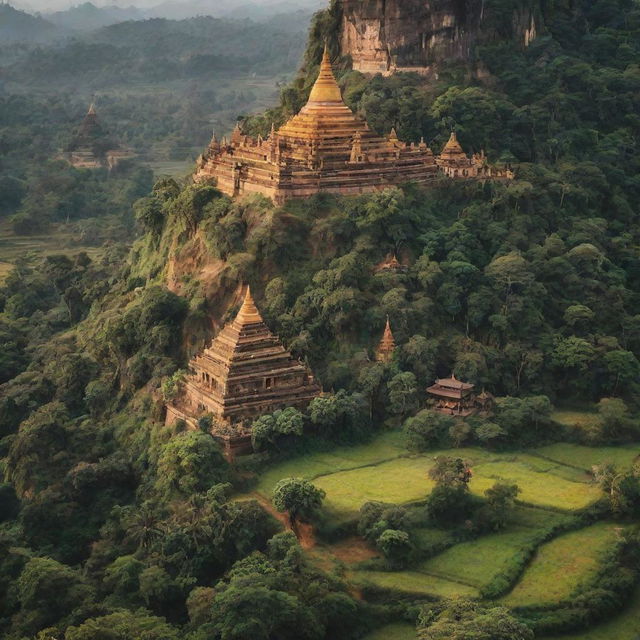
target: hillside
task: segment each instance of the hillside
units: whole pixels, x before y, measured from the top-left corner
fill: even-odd
[[[179,21],[156,19],[125,22],[108,26],[55,46],[27,51],[16,61],[14,52],[6,51],[10,62],[5,69],[5,79],[18,85],[32,85],[41,89],[62,83],[75,87],[89,85],[95,89],[146,82],[164,82],[179,79],[193,79],[205,76],[251,73],[272,76],[295,69],[304,47],[304,34],[309,16],[294,16],[265,25],[248,21],[233,21],[202,17]]]

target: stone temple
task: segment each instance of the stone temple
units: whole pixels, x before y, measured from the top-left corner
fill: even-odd
[[[104,168],[111,170],[124,160],[135,157],[131,151],[123,148],[111,139],[101,124],[96,111],[95,104],[92,103],[75,134],[63,152],[62,157],[75,167],[79,169],[95,169]]]
[[[223,328],[208,347],[193,357],[189,365],[189,373],[177,398],[167,405],[166,424],[171,424],[178,420],[184,420],[190,428],[196,428],[199,418],[207,416],[212,419],[212,433],[223,445],[228,456],[251,451],[250,423],[261,415],[291,406],[304,409],[322,390],[306,365],[293,358],[277,337],[273,335],[264,322],[248,288],[243,303],[235,319]]]
[[[245,136],[237,126],[229,141],[218,142],[214,137],[204,155],[199,158],[194,179],[198,181],[215,179],[220,190],[231,197],[251,193],[261,193],[280,205],[287,199],[309,197],[321,191],[345,195],[353,195],[377,191],[406,182],[427,183],[437,176],[438,170],[433,153],[424,142],[409,145],[400,141],[393,129],[387,137],[381,137],[369,129],[365,120],[354,114],[344,102],[334,75],[327,50],[325,50],[318,77],[305,107],[278,130],[273,129],[267,140]]]
[[[468,156],[463,150],[454,131],[443,149],[441,154],[437,157],[436,162],[441,171],[448,177],[456,179],[464,179],[473,178],[477,179],[508,180],[514,179],[514,175],[510,167],[497,167],[490,165],[484,153],[482,152]]]
[[[276,131],[274,126],[268,139],[253,138],[244,134],[238,124],[228,140],[219,141],[214,137],[203,155],[198,159],[194,178],[196,182],[215,180],[218,189],[230,197],[259,193],[280,204],[291,198],[305,198],[320,192],[349,195],[373,192],[404,183],[427,184],[441,174],[454,179],[504,180],[514,178],[511,170],[490,166],[483,153],[467,156],[460,146],[454,132],[439,158],[435,156],[423,140],[418,144],[401,142],[393,129],[388,136],[382,137],[370,130],[365,120],[353,113],[344,102],[333,72],[328,52],[325,48],[318,76],[307,103],[298,114]]]

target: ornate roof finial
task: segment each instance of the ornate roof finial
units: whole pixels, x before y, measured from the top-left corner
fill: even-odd
[[[457,135],[455,131],[456,130],[452,130],[450,137],[448,141],[443,149],[442,154],[452,155],[456,155],[465,154],[460,144],[457,139]]]
[[[235,324],[242,325],[258,323],[264,322],[255,304],[250,291],[250,287],[248,284],[247,287],[242,305],[234,321]]]
[[[310,95],[309,102],[338,102],[342,103],[342,95],[334,75],[331,63],[328,45],[325,43],[324,51],[319,73]]]

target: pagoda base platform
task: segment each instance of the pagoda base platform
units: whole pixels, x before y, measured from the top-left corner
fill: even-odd
[[[216,433],[215,426],[210,433],[211,435],[221,447],[224,456],[230,464],[239,456],[252,454],[254,452],[250,433],[240,433],[236,434],[220,433]],[[184,421],[189,430],[199,430],[197,419],[184,412],[174,405],[168,404],[166,407],[165,425],[169,426],[180,420]]]

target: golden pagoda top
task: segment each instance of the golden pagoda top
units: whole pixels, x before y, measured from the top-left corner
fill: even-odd
[[[97,115],[96,111],[95,104],[96,103],[92,102],[88,110],[87,115]]]
[[[256,306],[251,294],[249,285],[247,287],[243,303],[235,319],[233,324],[238,328],[248,324],[252,324],[263,323],[263,320]]]
[[[346,145],[345,150],[340,150],[349,154],[355,136],[359,131],[363,136],[372,135],[365,121],[354,114],[344,102],[332,69],[328,48],[325,47],[318,77],[313,87],[308,101],[304,107],[278,130],[276,135],[280,140],[313,141],[320,143],[325,142],[331,149],[336,150],[336,144]]]
[[[442,151],[442,156],[451,155],[465,155],[463,150],[460,144],[457,139],[457,135],[455,131],[452,131],[449,139]]]
[[[335,102],[342,103],[342,97],[341,92],[334,75],[327,46],[325,45],[323,56],[320,67],[320,71],[312,90],[309,99],[309,103],[318,103]]]

